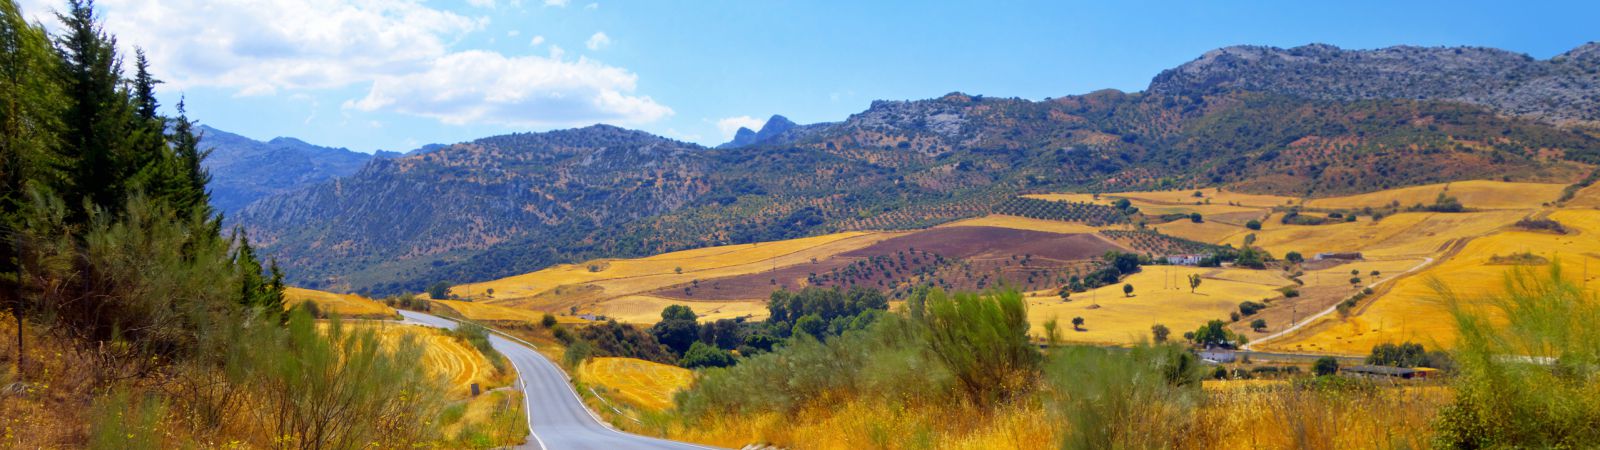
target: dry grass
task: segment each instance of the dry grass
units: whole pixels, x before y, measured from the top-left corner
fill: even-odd
[[[285,308],[291,308],[305,302],[312,302],[325,315],[352,318],[388,319],[397,317],[398,313],[393,309],[382,303],[354,294],[339,294],[323,291],[291,287],[287,287],[285,291]]]
[[[1356,195],[1308,200],[1306,206],[1316,208],[1343,209],[1357,209],[1365,207],[1381,208],[1398,202],[1401,207],[1409,207],[1418,204],[1432,204],[1440,193],[1455,197],[1466,207],[1476,209],[1538,209],[1545,203],[1555,201],[1567,185],[1552,183],[1531,183],[1472,180],[1401,188]]]
[[[1151,227],[1162,233],[1177,237],[1205,243],[1221,243],[1236,240],[1242,241],[1244,236],[1252,231],[1240,225],[1230,224],[1209,220],[1198,224],[1188,220],[1178,220],[1172,222],[1154,225]]]
[[[469,343],[449,335],[441,330],[429,327],[366,322],[343,324],[348,327],[370,327],[376,329],[381,340],[387,344],[396,343],[408,336],[420,343],[424,351],[420,363],[442,379],[448,380],[447,394],[453,398],[465,398],[470,396],[470,385],[477,382],[482,390],[510,384],[512,374],[500,372],[492,362]]]
[[[1561,260],[1566,267],[1592,287],[1600,288],[1600,232],[1600,210],[1561,210],[1549,216],[1577,232],[1564,235],[1518,231],[1504,231],[1471,241],[1458,254],[1423,271],[1419,275],[1403,279],[1359,314],[1344,321],[1332,315],[1326,324],[1289,337],[1273,346],[1286,350],[1354,354],[1363,354],[1379,343],[1411,341],[1421,343],[1431,348],[1450,348],[1455,340],[1455,325],[1429,281],[1435,278],[1456,292],[1470,297],[1500,290],[1504,272],[1511,266],[1491,264],[1491,257],[1527,252],[1552,260]],[[1348,279],[1348,273],[1333,275]],[[1590,273],[1584,274],[1586,263]]]
[[[608,357],[596,357],[586,362],[578,369],[578,377],[587,383],[605,388],[609,400],[625,402],[632,406],[646,410],[659,411],[671,408],[673,394],[689,386],[694,376],[690,370],[675,366],[632,358]]]
[[[1043,323],[1055,317],[1058,321],[1063,339],[1070,342],[1118,344],[1131,344],[1150,337],[1150,327],[1155,324],[1165,324],[1177,336],[1197,328],[1209,320],[1224,319],[1244,300],[1259,301],[1280,296],[1276,289],[1293,283],[1278,271],[1266,270],[1202,268],[1179,266],[1147,266],[1140,272],[1126,278],[1124,282],[1135,287],[1134,297],[1124,297],[1121,283],[1106,286],[1087,292],[1072,294],[1070,302],[1062,302],[1054,292],[1036,292],[1029,295],[1029,316],[1033,335],[1043,337]],[[1202,278],[1202,285],[1191,294],[1187,279],[1190,274],[1199,274]],[[1075,317],[1084,317],[1085,323],[1083,331],[1073,331],[1070,322]]]
[[[712,247],[661,254],[644,258],[600,260],[579,264],[558,265],[539,271],[486,282],[460,285],[453,288],[452,293],[466,297],[477,298],[484,297],[489,289],[494,289],[493,298],[497,301],[514,301],[544,294],[563,286],[594,285],[602,288],[604,297],[613,297],[653,290],[698,279],[705,279],[770,270],[774,265],[784,266],[807,262],[813,257],[820,258],[866,246],[893,235],[889,233],[847,232],[792,240]]]
[[[1373,389],[1347,390],[1325,390],[1296,387],[1289,384],[1274,384],[1208,390],[1205,409],[1216,413],[1200,415],[1194,438],[1179,448],[1329,449],[1365,448],[1374,449],[1428,448],[1432,446],[1432,422],[1437,411],[1451,399],[1451,390],[1440,386],[1383,386]]]
[[[668,428],[666,435],[671,438],[736,449],[752,443],[764,443],[791,449],[952,449],[1047,448],[1056,446],[1058,421],[1037,401],[1027,401],[986,410],[968,405],[947,405],[931,406],[882,403],[858,399],[838,399],[838,401],[820,401],[793,414],[765,413],[751,416],[712,417],[691,427],[681,425]]]
[[[1564,206],[1571,208],[1600,208],[1600,183],[1596,183],[1578,191],[1572,199],[1567,202]]]
[[[684,305],[692,309],[702,321],[711,321],[744,317],[754,320],[764,320],[769,314],[764,301],[685,301],[673,300],[647,295],[631,295],[600,303],[593,311],[621,322],[639,324],[653,324],[659,321],[662,310],[671,305]]]
[[[1466,213],[1429,213],[1423,212],[1395,214],[1376,222],[1363,218],[1356,222],[1309,226],[1305,225],[1284,225],[1275,220],[1265,221],[1262,230],[1255,232],[1257,239],[1255,245],[1266,249],[1274,255],[1281,256],[1290,251],[1299,251],[1308,258],[1319,252],[1363,252],[1368,258],[1389,258],[1431,256],[1438,254],[1452,241],[1484,235],[1514,223],[1526,215],[1527,211],[1511,211],[1507,210]],[[1237,235],[1226,242],[1237,246],[1242,245],[1243,235]]]
[[[990,215],[981,217],[961,220],[940,225],[939,227],[958,227],[962,226],[977,227],[996,227],[1066,234],[1091,233],[1098,232],[1098,228],[1089,226],[1082,223],[1037,219],[1005,215]]]
[[[536,324],[540,322],[546,312],[528,309],[478,302],[447,300],[432,300],[433,304],[454,311],[464,318],[476,321],[510,321]],[[565,311],[550,311],[556,317],[559,323],[579,324],[588,322],[575,316],[565,315]]]

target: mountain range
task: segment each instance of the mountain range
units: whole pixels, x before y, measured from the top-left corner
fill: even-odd
[[[1546,61],[1494,49],[1401,47],[1351,51],[1318,44],[1290,49],[1230,46],[1158,75],[1144,92],[1103,91],[1034,101],[953,93],[924,101],[874,101],[868,109],[839,122],[799,125],[776,115],[758,131],[741,130],[730,143],[710,148],[610,126],[496,136],[366,163],[353,172],[263,197],[240,210],[236,220],[290,271],[290,281],[304,286],[378,293],[416,291],[436,281],[464,282],[498,277],[589,258],[635,256],[716,244],[755,242],[841,230],[917,228],[987,213],[1017,193],[1223,186],[1235,190],[1303,196],[1351,193],[1425,183],[1480,178],[1572,182],[1600,164],[1600,132],[1593,126],[1600,99],[1595,97],[1596,44],[1589,44]]]

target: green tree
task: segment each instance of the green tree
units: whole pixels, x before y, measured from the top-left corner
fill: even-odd
[[[1124,284],[1122,289],[1126,297],[1131,297],[1134,290],[1134,287],[1129,282],[1128,284]]]
[[[1263,319],[1259,318],[1253,320],[1250,324],[1251,328],[1256,331],[1259,332],[1267,328],[1267,322]]]
[[[1220,320],[1211,320],[1197,329],[1194,333],[1193,341],[1198,345],[1205,346],[1229,346],[1234,339],[1233,333],[1226,328],[1226,323]]]
[[[1169,339],[1170,333],[1170,329],[1166,326],[1162,324],[1156,324],[1151,327],[1152,336],[1155,343],[1164,343]]]
[[[553,315],[547,312],[543,314],[540,321],[540,325],[544,328],[551,328],[558,324],[557,318]]]
[[[1246,228],[1252,230],[1260,230],[1263,224],[1258,220],[1253,219],[1246,222]]]
[[[1313,373],[1318,376],[1327,376],[1336,374],[1338,372],[1339,366],[1338,360],[1332,357],[1321,357],[1314,362],[1313,367]]]
[[[933,290],[926,295],[924,316],[918,320],[926,330],[929,349],[949,369],[972,400],[983,402],[1001,400],[1017,394],[1038,372],[1043,357],[1028,337],[1027,305],[1020,293],[1013,291],[996,292],[982,296],[968,293],[948,295],[941,290]]]
[[[1298,264],[1303,263],[1304,259],[1303,255],[1299,252],[1295,251],[1290,251],[1284,255],[1285,259],[1289,262],[1294,264]]]
[[[1194,223],[1203,223],[1203,218],[1201,214],[1197,212],[1189,214],[1189,220]]]
[[[726,367],[734,365],[736,361],[734,357],[730,352],[696,340],[684,354],[683,358],[679,361],[679,365],[686,368],[719,367]]]
[[[122,208],[127,185],[132,175],[142,169],[131,164],[134,151],[129,141],[133,110],[129,100],[119,89],[123,82],[113,39],[105,34],[98,23],[91,2],[87,0],[69,0],[67,11],[58,14],[64,33],[56,39],[66,103],[61,122],[65,127],[61,149],[68,162],[68,182],[65,191],[73,222],[81,223],[89,218],[89,205],[104,208],[114,213]]]
[[[1198,274],[1190,274],[1188,277],[1188,281],[1191,288],[1191,293],[1194,293],[1198,287],[1202,282],[1202,277]]]
[[[449,298],[449,293],[450,285],[443,281],[438,281],[429,286],[427,291],[431,300],[443,300]]]
[[[1085,321],[1084,317],[1078,316],[1080,317],[1074,317],[1071,322],[1075,331],[1082,331],[1082,325],[1084,325]]]

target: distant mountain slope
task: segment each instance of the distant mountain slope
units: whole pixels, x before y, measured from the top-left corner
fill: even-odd
[[[1157,94],[1188,95],[1223,89],[1239,89],[1275,92],[1320,99],[1348,100],[1394,98],[1461,101],[1489,107],[1497,112],[1528,116],[1556,123],[1572,121],[1600,123],[1600,43],[1591,42],[1548,60],[1536,60],[1526,55],[1493,48],[1469,47],[1420,47],[1402,46],[1371,50],[1344,50],[1330,45],[1318,44],[1285,49],[1259,46],[1236,46],[1214,50],[1189,63],[1162,72],[1150,83],[1149,92]]]
[[[1405,98],[1338,99],[1236,88],[1222,81],[1203,91],[1126,93],[1110,90],[1038,101],[953,94],[923,101],[880,101],[841,122],[790,127],[777,120],[779,132],[741,146],[711,149],[610,126],[492,137],[370,164],[354,175],[258,201],[238,216],[267,250],[291,268],[291,281],[303,286],[383,292],[418,291],[429,283],[485,280],[596,257],[630,257],[719,244],[759,242],[845,230],[918,228],[987,213],[1019,193],[1068,190],[1101,192],[1224,186],[1232,190],[1300,196],[1326,196],[1467,179],[1502,179],[1570,183],[1600,165],[1600,134],[1588,128],[1558,126],[1538,118],[1506,115],[1470,102]]]
[[[203,146],[213,151],[204,163],[214,179],[211,184],[213,206],[230,216],[257,199],[274,194],[286,192],[337,177],[354,174],[374,156],[345,149],[316,146],[293,138],[280,137],[263,142],[202,125]]]
[[[779,145],[792,143],[810,136],[816,132],[831,127],[833,123],[824,123],[805,125],[799,125],[780,115],[772,115],[759,131],[755,131],[742,127],[737,131],[734,139],[715,148],[722,149],[736,148],[754,145]]]

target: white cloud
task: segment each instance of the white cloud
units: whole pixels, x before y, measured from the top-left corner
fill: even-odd
[[[485,8],[495,8],[495,0],[467,0],[468,4],[476,7]]]
[[[543,5],[547,6],[564,7],[569,4],[570,0],[545,0]]]
[[[599,8],[599,4],[597,3],[590,3],[585,6],[585,9],[590,10],[595,10]]]
[[[344,108],[365,111],[385,110],[436,119],[448,124],[491,123],[514,126],[580,125],[601,122],[631,124],[655,121],[674,112],[647,96],[633,96],[638,76],[625,70],[583,58],[573,61],[534,56],[510,57],[487,51],[465,51],[440,58],[425,71],[413,74],[386,76],[377,80],[365,98],[346,102]]]
[[[599,50],[610,45],[611,41],[609,37],[603,32],[596,32],[584,43],[589,50]]]
[[[738,129],[742,127],[757,131],[764,125],[764,121],[747,115],[723,118],[717,121],[716,126],[722,134],[725,140],[731,140],[736,134]]]
[[[473,33],[482,31],[489,20],[428,7],[420,0],[102,0],[97,3],[106,28],[127,50],[140,45],[149,53],[154,73],[168,83],[162,87],[170,93],[198,87],[226,89],[238,96],[277,95],[317,97],[352,87],[367,91],[356,99],[340,99],[347,121],[349,111],[388,112],[433,118],[450,124],[491,123],[514,125],[583,125],[601,122],[636,124],[670,116],[672,109],[636,92],[637,76],[626,69],[585,59],[564,60],[565,50],[550,44],[547,56],[509,56],[490,51],[451,49]],[[600,48],[609,40],[598,32],[591,45]],[[49,7],[29,12],[30,16],[46,15]],[[543,44],[544,36],[534,36],[531,45]],[[519,5],[518,0],[502,0],[499,5]],[[57,0],[23,0],[33,5]],[[476,6],[495,2],[474,0]]]
[[[520,30],[511,30],[507,32],[507,36],[510,37],[516,37],[520,35],[521,34]]]
[[[530,42],[530,46],[536,46],[540,45],[545,42],[545,37],[541,35],[537,35],[532,38]]]

